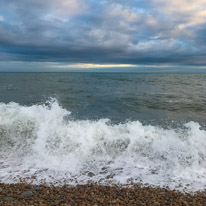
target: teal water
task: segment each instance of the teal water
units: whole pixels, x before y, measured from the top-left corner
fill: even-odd
[[[42,104],[50,98],[56,98],[60,105],[72,112],[73,118],[80,119],[95,119],[108,118],[115,122],[124,122],[130,120],[139,120],[143,122],[152,124],[171,125],[182,122],[194,121],[198,122],[202,125],[205,125],[206,115],[206,74],[150,74],[128,73],[0,73],[0,102],[8,103],[12,101],[25,105]]]

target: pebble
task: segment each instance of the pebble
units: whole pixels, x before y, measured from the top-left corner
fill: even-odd
[[[87,174],[90,178],[91,177],[95,176],[95,174],[91,172],[87,172],[89,173]]]
[[[21,198],[29,198],[33,197],[33,193],[30,191],[26,191],[21,194]]]
[[[194,194],[185,193],[181,193],[177,191],[171,190],[168,188],[157,188],[136,184],[130,185],[133,187],[120,187],[116,185],[109,186],[105,186],[96,184],[78,185],[73,187],[66,185],[62,187],[58,186],[34,185],[27,184],[23,183],[19,184],[6,184],[0,183],[0,188],[4,189],[0,194],[0,206],[12,206],[10,205],[29,206],[45,206],[49,205],[53,206],[55,205],[66,206],[76,206],[87,205],[96,206],[117,205],[121,206],[130,205],[160,206],[164,206],[168,205],[173,206],[206,206],[206,191],[198,192]],[[6,196],[9,195],[10,197]]]
[[[33,189],[34,191],[38,191],[42,188],[40,187],[34,187]]]
[[[14,200],[14,198],[12,197],[5,197],[2,199],[6,202],[9,202]]]

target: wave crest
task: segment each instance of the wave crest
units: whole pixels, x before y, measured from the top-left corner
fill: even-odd
[[[139,182],[148,183],[153,185],[166,186],[177,189],[187,187],[188,190],[196,190],[203,189],[206,184],[206,148],[206,131],[200,129],[200,125],[195,122],[190,122],[184,125],[185,129],[164,129],[160,127],[148,125],[143,125],[138,121],[129,122],[122,124],[113,125],[108,119],[101,119],[97,121],[83,120],[72,120],[70,117],[70,112],[62,108],[56,100],[52,100],[41,105],[22,106],[17,103],[0,104],[0,165],[1,169],[0,178],[2,182],[15,182],[16,176],[27,177],[36,176],[36,181],[57,182],[67,182],[68,184],[85,183],[91,181],[106,183],[110,181],[117,183],[126,184],[130,178],[135,182]]]

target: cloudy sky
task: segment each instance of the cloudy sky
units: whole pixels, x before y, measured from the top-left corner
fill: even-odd
[[[171,69],[186,69],[190,68],[198,70],[206,70],[206,0],[17,0],[0,0],[0,71],[64,71],[76,69],[108,69],[123,68],[132,70],[137,68],[154,70],[158,68]]]

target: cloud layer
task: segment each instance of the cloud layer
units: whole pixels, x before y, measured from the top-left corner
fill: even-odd
[[[98,1],[90,0],[17,0],[0,0],[0,61],[47,62],[57,62],[67,64],[126,64],[151,65],[155,64],[196,65],[206,65],[206,0],[152,0],[148,1],[138,0],[102,0]]]

